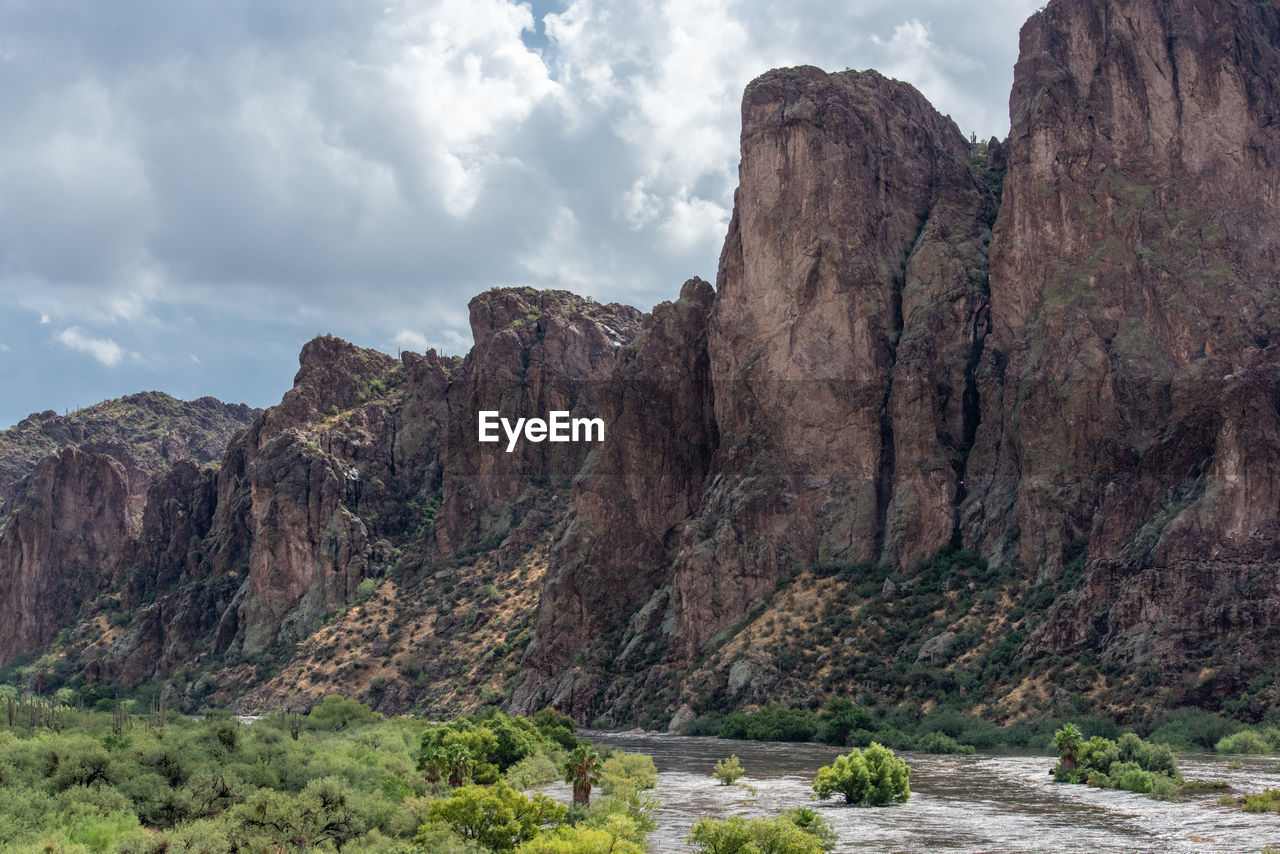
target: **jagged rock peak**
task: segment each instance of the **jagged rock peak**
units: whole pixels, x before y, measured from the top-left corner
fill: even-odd
[[[540,321],[543,315],[574,321],[590,321],[592,326],[600,326],[605,335],[612,338],[615,345],[623,343],[622,329],[638,322],[644,313],[633,307],[616,303],[599,303],[592,298],[580,296],[564,290],[542,290],[524,286],[495,288],[478,295],[469,302],[470,322],[476,347],[484,347],[493,335],[508,330],[519,332],[522,337],[536,335],[541,329]]]
[[[273,434],[284,427],[308,421],[322,413],[346,410],[358,405],[368,395],[371,384],[380,379],[401,364],[400,360],[379,351],[360,347],[335,336],[323,334],[305,344],[299,354],[299,369],[294,378],[293,388],[285,394],[279,405],[267,411],[268,434]]]

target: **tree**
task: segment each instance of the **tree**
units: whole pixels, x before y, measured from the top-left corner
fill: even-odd
[[[322,702],[311,710],[308,716],[308,727],[314,730],[335,732],[344,730],[357,725],[367,724],[379,720],[381,716],[375,713],[366,705],[334,693],[325,697]]]
[[[267,789],[259,789],[242,805],[236,808],[235,813],[242,828],[263,834],[275,845],[284,850],[303,851],[330,841],[340,852],[346,843],[363,835],[366,830],[365,820],[352,801],[350,789],[345,780],[337,777],[326,777],[312,780],[301,794],[293,796]]]
[[[870,777],[870,788],[865,802],[872,805],[884,805],[894,802],[906,802],[910,795],[908,766],[889,749],[874,742],[862,752]]]
[[[1055,732],[1052,743],[1059,755],[1059,764],[1064,772],[1074,771],[1076,767],[1078,754],[1083,742],[1083,734],[1074,724],[1068,723]]]
[[[831,765],[820,768],[813,784],[813,788],[819,799],[824,800],[837,792],[843,795],[847,804],[859,804],[864,802],[870,789],[870,774],[861,751],[856,749],[849,754],[837,757]]]
[[[564,781],[573,786],[573,800],[575,805],[588,805],[592,786],[599,782],[598,775],[602,765],[600,754],[589,744],[580,742],[567,759],[564,768]]]
[[[722,759],[717,762],[711,774],[724,785],[731,785],[744,774],[744,770],[739,759],[736,755],[732,755],[726,759]]]
[[[599,775],[599,785],[603,794],[625,796],[631,793],[655,788],[657,784],[657,771],[651,757],[645,754],[615,753],[603,761]]]
[[[855,749],[846,755],[837,757],[831,766],[820,767],[812,788],[820,799],[825,799],[836,793],[842,794],[847,804],[854,805],[859,804],[882,805],[894,802],[905,802],[910,798],[909,769],[903,760],[895,756],[891,750],[873,742],[865,752]]]
[[[431,803],[428,813],[430,820],[448,825],[458,834],[494,851],[507,851],[537,836],[542,830],[562,823],[567,815],[567,807],[544,795],[536,794],[531,797],[515,791],[501,781],[490,786],[470,785],[455,789],[448,797]]]

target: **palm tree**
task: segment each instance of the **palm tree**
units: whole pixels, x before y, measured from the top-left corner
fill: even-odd
[[[470,751],[466,746],[459,744],[452,744],[444,748],[444,766],[449,786],[455,788],[462,786],[470,780],[475,768],[476,763]]]
[[[1083,734],[1074,724],[1068,723],[1056,731],[1053,740],[1053,746],[1058,750],[1060,763],[1064,771],[1072,771],[1076,768],[1077,760],[1077,755],[1083,743]]]
[[[564,781],[573,786],[573,800],[575,805],[588,805],[592,785],[599,782],[597,775],[601,767],[601,757],[589,743],[580,743],[569,756],[564,767]]]
[[[476,763],[466,746],[459,744],[437,746],[423,752],[423,770],[428,782],[434,783],[444,779],[450,787],[455,788],[462,786],[471,778]]]

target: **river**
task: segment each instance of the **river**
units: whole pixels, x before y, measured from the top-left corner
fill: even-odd
[[[1035,852],[1107,854],[1114,852],[1255,852],[1267,845],[1280,845],[1280,817],[1254,814],[1216,804],[1220,793],[1191,796],[1181,802],[1160,802],[1141,795],[1054,783],[1048,772],[1054,760],[1046,754],[980,754],[969,756],[902,755],[910,764],[912,796],[907,804],[878,808],[845,806],[836,799],[817,805],[809,799],[811,781],[820,765],[828,764],[839,751],[822,745],[742,742],[709,738],[607,733],[585,733],[596,744],[652,755],[658,771],[659,828],[650,838],[650,850],[662,854],[692,850],[684,838],[694,820],[700,816],[769,815],[797,806],[817,806],[839,834],[838,852]],[[1277,757],[1223,757],[1210,754],[1180,754],[1180,770],[1188,780],[1220,780],[1232,784],[1236,794],[1280,786]],[[715,761],[733,753],[739,757],[747,774],[734,786],[722,786],[709,776]],[[567,798],[567,787],[556,786],[554,793]]]

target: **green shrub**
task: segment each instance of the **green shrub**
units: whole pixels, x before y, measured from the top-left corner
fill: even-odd
[[[832,765],[820,768],[812,787],[820,800],[837,793],[843,795],[847,804],[884,805],[893,802],[906,802],[910,796],[908,765],[888,749],[873,742],[865,751],[854,750],[850,753],[836,758]]]
[[[311,710],[308,716],[308,727],[315,731],[336,732],[357,726],[373,723],[381,718],[368,707],[358,701],[334,694],[325,697],[320,704]]]
[[[822,854],[826,850],[822,839],[798,827],[792,819],[786,816],[770,818],[746,818],[739,816],[732,816],[726,819],[701,818],[693,824],[688,839],[699,854],[756,854],[763,851],[772,854]]]
[[[366,578],[361,581],[357,587],[355,597],[355,601],[359,602],[368,598],[381,585],[381,579],[375,578]]]
[[[929,754],[956,754],[965,755],[972,754],[976,751],[973,746],[960,743],[950,736],[940,732],[933,732],[919,736],[914,739],[914,749],[919,752]]]
[[[776,703],[754,713],[738,712],[726,716],[719,734],[719,738],[764,741],[808,742],[818,733],[818,720],[812,711],[805,709],[793,709]]]
[[[560,826],[548,833],[537,836],[515,848],[516,854],[645,854],[645,849],[642,845],[627,839],[617,832],[582,826]]]
[[[850,739],[851,734],[858,731],[868,732],[875,729],[875,721],[870,712],[857,706],[847,698],[833,696],[826,704],[818,719],[817,740],[836,746],[843,746],[854,744]]]
[[[450,826],[455,833],[493,851],[508,851],[533,838],[543,830],[564,822],[568,810],[564,805],[544,795],[536,794],[530,797],[513,790],[502,781],[491,786],[469,785],[454,790],[448,797],[432,803],[428,810],[431,821]]]
[[[508,783],[517,790],[523,790],[555,781],[560,777],[560,770],[565,758],[562,753],[550,756],[541,753],[524,758],[507,769],[504,776]]]
[[[1175,757],[1170,747],[1166,744],[1152,744],[1144,741],[1133,733],[1125,733],[1117,743],[1121,761],[1135,763],[1144,770],[1156,773],[1161,773],[1173,779],[1180,779]]]
[[[718,760],[711,775],[716,779],[723,785],[732,785],[744,774],[744,770],[739,759],[735,754],[729,757]]]
[[[1184,709],[1166,715],[1146,740],[1153,743],[1164,743],[1179,751],[1202,750],[1213,750],[1219,741],[1241,729],[1240,723],[1199,709]]]
[[[1244,810],[1251,813],[1280,812],[1280,789],[1269,788],[1260,793],[1245,795],[1242,800]],[[1236,799],[1229,799],[1234,803]]]
[[[1136,793],[1149,793],[1153,791],[1155,783],[1153,774],[1140,768],[1135,762],[1120,762],[1113,765],[1109,776],[1115,788]]]
[[[1154,799],[1169,801],[1180,799],[1182,793],[1178,785],[1168,777],[1164,775],[1154,775],[1154,782],[1151,794]]]
[[[652,789],[656,787],[658,780],[656,768],[651,757],[646,754],[615,752],[604,759],[598,774],[601,791],[605,795],[626,795],[630,793]]]
[[[1264,755],[1274,752],[1274,745],[1259,732],[1252,730],[1242,730],[1218,740],[1214,748],[1218,753],[1233,754],[1245,754]]]

